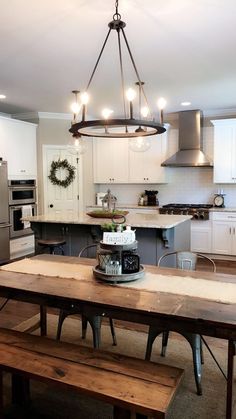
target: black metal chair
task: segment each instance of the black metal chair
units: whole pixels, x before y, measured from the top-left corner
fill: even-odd
[[[61,337],[62,327],[64,322],[67,317],[71,315],[80,314],[82,321],[82,338],[85,339],[86,337],[87,327],[88,321],[92,329],[93,337],[93,343],[95,348],[98,348],[100,343],[100,331],[102,319],[102,316],[94,315],[88,315],[77,308],[68,310],[61,309],[59,313],[59,317],[57,331],[57,335],[56,337],[59,341]],[[109,322],[114,347],[117,345],[117,342],[113,323],[112,318],[109,318]],[[96,246],[97,248],[97,244],[91,244],[81,249],[78,256],[80,258],[85,251]]]
[[[218,366],[221,369],[218,363],[204,339],[201,335],[184,331],[178,332],[184,336],[189,343],[191,347],[193,356],[194,372],[195,379],[197,390],[197,394],[202,395],[201,376],[201,366],[204,362],[203,357],[202,344],[202,340],[203,340]],[[205,260],[210,263],[211,268],[213,272],[216,272],[216,267],[214,261],[208,257],[204,255],[199,253],[195,253],[187,251],[180,251],[176,252],[171,252],[167,253],[160,257],[158,262],[158,266],[160,266],[164,259],[171,257],[175,257],[175,262],[176,268],[181,269],[192,270],[196,270],[196,267],[198,258],[201,258]],[[158,335],[162,334],[162,345],[161,356],[165,356],[169,335],[169,330],[163,330],[163,328],[156,326],[150,326],[148,336],[145,359],[149,361],[151,357],[152,347],[155,340]]]

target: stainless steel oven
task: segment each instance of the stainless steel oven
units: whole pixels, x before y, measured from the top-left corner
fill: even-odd
[[[33,234],[33,230],[30,228],[30,224],[31,223],[22,221],[21,219],[25,214],[27,211],[27,215],[33,215],[31,216],[37,215],[37,208],[36,204],[31,204],[33,205],[14,205],[9,207],[10,217],[10,225],[11,223],[10,232],[10,236],[11,238],[20,237],[26,235]]]
[[[36,183],[35,179],[29,179],[25,180],[9,180],[8,182],[9,200],[9,205],[28,204],[35,204],[36,200]]]

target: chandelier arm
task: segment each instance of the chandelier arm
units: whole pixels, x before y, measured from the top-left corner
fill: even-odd
[[[132,53],[124,30],[125,29],[121,28],[122,32],[127,48],[132,63],[138,80],[140,86],[147,105],[150,110],[151,108],[149,106],[146,94],[145,93],[141,80],[136,66]]]
[[[121,45],[120,35],[120,31],[118,28],[117,32],[118,38],[119,56],[120,70],[121,76],[122,92],[123,100],[124,116],[126,120],[126,112],[125,95],[124,77],[123,64],[122,56]]]
[[[102,47],[97,60],[93,70],[87,86],[86,91],[89,89],[91,83],[96,70],[98,65],[103,52],[109,37],[111,31],[111,27],[108,32]]]

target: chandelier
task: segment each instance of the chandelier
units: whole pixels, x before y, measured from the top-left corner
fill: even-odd
[[[82,136],[88,137],[129,138],[131,142],[135,140],[135,147],[139,148],[143,151],[144,137],[165,133],[166,129],[163,125],[163,109],[165,105],[165,101],[163,98],[159,99],[160,121],[156,122],[151,112],[144,89],[144,83],[141,79],[136,65],[124,30],[126,23],[122,21],[118,9],[118,0],[115,1],[115,13],[112,20],[108,25],[109,29],[97,59],[88,83],[87,87],[83,93],[77,90],[71,91],[75,96],[75,101],[72,106],[73,116],[71,127],[69,131],[73,134],[73,138],[80,142]],[[87,120],[90,87],[102,55],[112,30],[117,32],[118,51],[120,72],[123,112],[123,117],[111,118],[113,111],[109,108],[102,109],[102,119]],[[123,55],[122,50],[124,44],[128,52],[128,56],[130,60],[136,76],[136,89],[138,89],[138,96],[137,117],[134,110],[136,91],[131,88],[125,89],[125,81],[123,63]]]

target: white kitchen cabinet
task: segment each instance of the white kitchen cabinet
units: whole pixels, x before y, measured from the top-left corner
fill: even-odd
[[[213,220],[212,221],[212,252],[217,254],[232,255],[236,255],[236,212],[214,212],[212,216]]]
[[[0,117],[0,156],[8,162],[8,179],[28,179],[30,178],[35,179],[37,176],[36,132],[37,125],[26,122],[17,120],[10,118]]]
[[[143,152],[135,152],[129,149],[129,182],[132,183],[166,183],[166,168],[161,166],[161,163],[166,159],[167,141],[167,130],[164,134],[153,136],[149,138],[151,146],[147,151]]]
[[[212,251],[212,225],[210,220],[192,220],[191,223],[191,251],[195,252],[204,253],[211,253]]]
[[[211,121],[214,126],[214,183],[236,183],[236,119],[222,119],[220,120],[215,120]]]
[[[167,182],[166,177],[167,169],[160,164],[166,159],[167,145],[167,130],[164,134],[150,137],[149,140],[151,144],[150,149],[144,152],[134,152],[129,147],[129,140],[125,138],[116,138],[108,139],[102,138],[94,139],[93,144],[94,181],[94,183],[103,183],[107,184],[112,183],[133,183],[144,184],[163,183]]]
[[[94,175],[94,183],[103,183],[107,184],[112,183],[128,183],[128,140],[124,138],[98,138],[93,140],[93,153]]]

